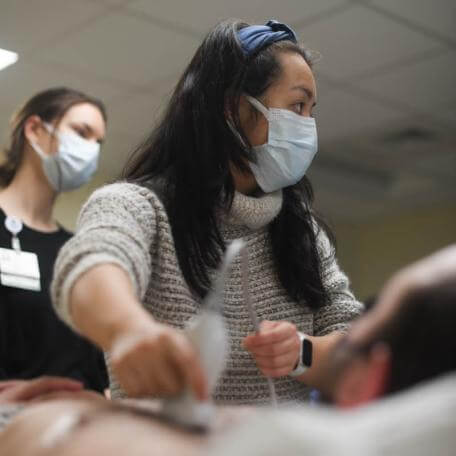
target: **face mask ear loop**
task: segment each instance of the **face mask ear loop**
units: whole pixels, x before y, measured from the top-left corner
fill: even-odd
[[[259,101],[255,98],[248,95],[245,95],[246,98],[252,106],[254,106],[257,110],[263,114],[265,118],[269,121],[270,117],[270,113],[268,109]]]
[[[247,148],[247,146],[244,140],[240,134],[234,126],[231,119],[227,117],[226,121],[228,126],[232,132],[239,141],[244,148]]]
[[[57,141],[59,140],[59,136],[57,131],[55,127],[52,125],[48,123],[43,121],[43,125],[50,135],[56,139]]]
[[[31,141],[27,139],[30,145],[34,150],[43,160],[47,159],[48,156],[39,145],[40,144]],[[48,124],[46,122],[42,121],[42,123],[46,130],[52,135],[53,131],[52,127]]]
[[[42,121],[42,123],[45,128],[51,136],[52,136],[59,142],[60,140],[58,134],[55,127],[52,125],[46,122]]]
[[[29,140],[28,141],[33,150],[38,154],[40,158],[44,160],[47,156],[38,144]]]
[[[55,127],[46,122],[43,121],[43,124],[46,129],[49,133],[51,135],[58,141],[60,141],[59,136],[58,138],[58,133],[55,128]],[[57,191],[61,192],[63,181],[62,183],[63,178],[61,166],[61,164],[57,159],[56,163],[58,172],[58,189]],[[59,151],[57,151],[58,155]]]
[[[57,160],[56,165],[57,163],[58,177],[58,187],[57,191],[60,192],[62,191],[63,185],[63,176],[61,166],[61,164],[59,160]]]

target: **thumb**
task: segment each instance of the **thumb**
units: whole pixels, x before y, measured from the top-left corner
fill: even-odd
[[[263,320],[260,324],[259,326],[260,332],[265,332],[270,330],[276,327],[280,322],[275,321]]]

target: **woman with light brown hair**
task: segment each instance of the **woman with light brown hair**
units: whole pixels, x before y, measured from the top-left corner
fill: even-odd
[[[0,166],[0,300],[0,380],[33,378],[42,375],[56,375],[70,377],[83,381],[86,387],[102,391],[106,382],[100,353],[90,344],[75,334],[58,319],[52,309],[48,290],[56,256],[61,247],[72,235],[56,222],[53,216],[54,205],[59,193],[80,187],[91,178],[97,167],[100,147],[105,135],[106,111],[102,102],[83,93],[69,88],[53,88],[37,94],[27,101],[12,118],[9,140],[5,150],[5,160]]]

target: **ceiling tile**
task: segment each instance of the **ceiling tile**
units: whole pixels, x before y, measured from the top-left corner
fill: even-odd
[[[166,30],[143,20],[134,17],[124,16],[116,12],[105,16],[95,23],[85,28],[84,32],[70,38],[51,48],[44,49],[38,56],[41,60],[61,63],[81,69],[99,76],[114,77],[119,80],[138,85],[145,85],[158,78],[158,80],[180,71],[189,60],[199,42],[189,37],[177,34],[174,30]]]
[[[451,39],[456,39],[456,3],[452,0],[373,0],[371,3],[375,5],[410,21],[426,29],[432,30],[439,34],[448,36]]]
[[[436,112],[437,117],[441,118],[447,121],[448,122],[456,129],[456,102],[449,105],[448,106],[438,110],[437,114]]]
[[[112,179],[117,178],[122,171],[130,155],[138,143],[138,138],[131,135],[127,135],[114,131],[109,131],[109,124],[106,140],[101,151],[99,167],[99,173]]]
[[[318,104],[315,110],[315,114],[319,131],[319,137],[322,144],[354,135],[381,130],[383,125],[390,122],[394,119],[404,115],[393,108],[388,108],[366,99],[340,89],[324,92],[320,90]]]
[[[83,77],[77,73],[60,70],[57,73],[54,68],[38,65],[34,65],[19,61],[18,63],[0,72],[1,101],[1,111],[10,115],[17,106],[38,92],[54,86],[66,86],[86,92],[101,99],[106,102],[111,98],[118,94],[119,88],[105,81],[94,80],[88,77]]]
[[[436,204],[442,204],[453,203],[456,196],[456,188],[437,188],[431,181],[407,182],[399,180],[382,194],[378,193],[374,198],[368,186],[356,185],[344,185],[343,180],[335,179],[330,175],[326,177],[322,176],[311,177],[315,193],[315,208],[326,218],[334,220],[359,222],[371,219],[377,219],[382,216],[400,214],[406,211],[435,207]],[[357,188],[358,194],[354,192]]]
[[[135,0],[87,0],[96,3],[105,4],[111,6],[125,6]]]
[[[291,0],[281,3],[279,8],[276,0],[229,0],[213,0],[209,3],[205,0],[196,0],[184,2],[177,0],[137,0],[129,4],[129,8],[149,14],[159,19],[185,26],[204,34],[210,30],[217,22],[233,17],[250,22],[263,23],[272,18],[285,22],[295,23],[307,17],[322,13],[328,9],[347,2],[343,0]]]
[[[384,122],[374,131],[364,130],[355,135],[350,135],[343,139],[337,139],[330,143],[324,145],[324,152],[328,159],[338,159],[350,164],[360,166],[373,171],[397,174],[399,171],[422,176],[423,172],[415,172],[419,169],[424,169],[428,160],[436,159],[436,165],[428,168],[437,170],[439,164],[444,163],[447,157],[454,154],[456,146],[456,131],[450,129],[445,125],[428,118],[407,116],[397,117],[391,118]],[[440,176],[437,171],[433,174],[430,172],[425,175],[433,175],[437,180]],[[447,175],[449,171],[443,167],[441,173]],[[456,173],[456,169],[450,171]]]
[[[349,80],[351,76],[371,70],[412,55],[435,48],[437,43],[433,40],[392,21],[360,5],[326,19],[308,26],[303,30],[299,30],[300,37],[312,48],[320,51],[323,57],[319,63],[321,72],[333,78],[341,80]]]
[[[456,52],[450,51],[445,54],[432,57],[424,61],[394,70],[382,75],[364,80],[358,83],[360,87],[378,95],[383,96],[386,100],[391,99],[428,113],[432,114],[441,107],[446,106],[455,98],[456,65]]]
[[[124,96],[117,99],[110,103],[110,127],[114,131],[123,133],[132,136],[138,142],[144,138],[151,130],[163,109],[166,105],[174,85],[177,81],[177,78],[172,78],[167,82],[160,85],[156,85],[151,89]]]
[[[100,14],[106,8],[101,5],[84,0],[69,2],[64,2],[60,0],[42,0],[38,1],[18,0],[2,0],[0,18],[0,47],[12,50],[20,54],[41,46],[47,46],[54,38],[60,41],[61,36],[71,31],[78,31],[78,28]]]
[[[414,165],[415,173],[420,176],[434,178],[434,180],[440,183],[444,186],[446,181],[447,185],[451,185],[453,188],[456,181],[456,143],[454,149],[446,153],[434,154],[429,154],[427,158],[421,160]]]

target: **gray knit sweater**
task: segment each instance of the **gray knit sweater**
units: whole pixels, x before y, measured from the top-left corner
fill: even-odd
[[[98,189],[83,207],[79,217],[76,235],[63,247],[56,262],[52,293],[54,305],[61,318],[74,328],[68,306],[69,291],[80,275],[96,265],[109,262],[118,265],[128,273],[139,299],[156,320],[181,329],[199,310],[200,302],[189,289],[178,264],[170,226],[164,206],[155,193],[144,187],[126,183],[118,183]],[[230,212],[220,216],[221,232],[226,242],[241,237],[247,242],[249,254],[249,283],[253,304],[260,320],[286,320],[294,323],[301,331],[310,335],[324,335],[336,330],[345,330],[349,322],[361,312],[362,305],[355,300],[348,286],[348,281],[331,255],[331,247],[325,234],[320,229],[317,237],[319,251],[324,260],[324,282],[331,298],[328,305],[315,312],[291,300],[281,285],[275,270],[267,226],[281,210],[283,192],[279,191],[256,199],[236,192]],[[266,379],[259,371],[252,356],[242,346],[242,339],[254,330],[248,311],[242,299],[240,258],[236,258],[226,283],[223,312],[229,335],[231,350],[226,368],[215,389],[214,395],[215,401],[248,404],[269,402],[269,392]],[[274,380],[278,399],[284,402],[304,401],[308,395],[308,387],[290,376]],[[125,397],[124,393],[110,371],[112,398]],[[109,354],[105,354],[109,370]]]

